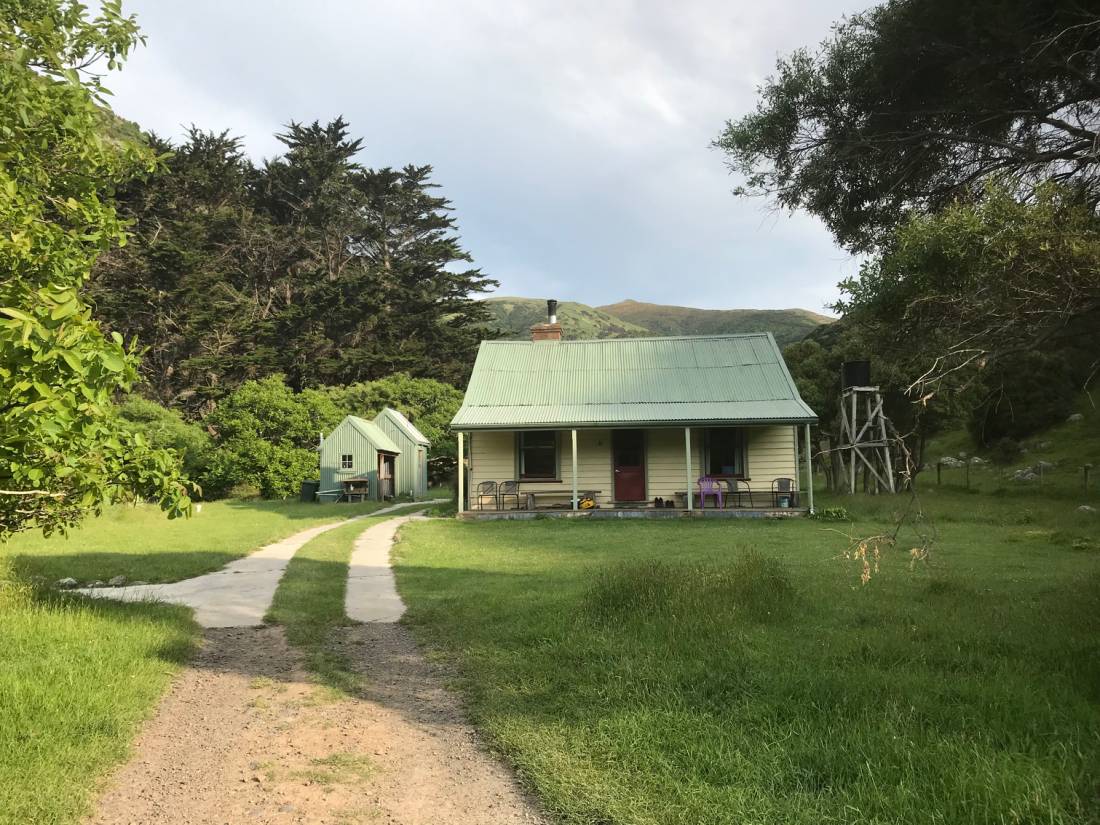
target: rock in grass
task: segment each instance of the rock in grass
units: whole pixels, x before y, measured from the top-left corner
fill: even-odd
[[[101,580],[96,580],[88,583],[86,587],[92,588],[96,588],[105,586],[105,582]]]
[[[121,575],[116,575],[108,580],[108,585],[113,587],[117,587],[125,585],[127,580],[125,576]]]
[[[1068,417],[1067,421],[1072,422],[1082,421],[1084,417],[1082,413],[1074,413]]]
[[[1096,508],[1089,505],[1080,505],[1077,509],[1078,512],[1087,513],[1091,513],[1095,514],[1098,510]]]
[[[70,589],[78,586],[78,582],[72,577],[66,577],[58,580],[55,584],[56,587],[60,589]]]

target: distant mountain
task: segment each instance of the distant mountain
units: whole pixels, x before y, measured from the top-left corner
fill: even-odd
[[[595,308],[615,317],[644,327],[659,335],[699,335],[770,331],[780,345],[798,341],[823,324],[829,324],[835,319],[803,309],[766,310],[746,309],[712,310],[638,302],[633,300],[624,301]]]
[[[603,311],[584,304],[573,302],[561,302],[558,308],[558,318],[564,329],[566,337],[580,339],[650,336],[654,334],[646,328],[614,317]],[[515,297],[493,297],[485,301],[506,338],[527,339],[530,334],[530,327],[537,323],[546,322],[546,299]]]
[[[559,305],[558,316],[567,338],[577,339],[715,334],[771,331],[781,346],[799,340],[823,324],[831,323],[834,319],[802,309],[776,310],[709,310],[654,304],[627,300],[616,304],[594,307],[575,302],[564,302]],[[530,326],[546,320],[546,303],[544,299],[512,297],[493,297],[484,302],[494,316],[494,321],[506,338],[527,339]]]

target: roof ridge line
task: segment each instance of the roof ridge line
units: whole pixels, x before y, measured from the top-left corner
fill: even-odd
[[[666,336],[647,336],[612,338],[570,339],[564,339],[556,341],[539,341],[504,339],[482,339],[481,344],[495,344],[522,345],[530,346],[536,344],[546,345],[577,344],[598,344],[624,342],[662,341],[679,340],[706,340],[763,337],[768,337],[771,332],[747,332],[743,333],[721,333],[694,335]]]

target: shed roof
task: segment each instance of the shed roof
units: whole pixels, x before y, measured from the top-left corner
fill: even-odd
[[[486,429],[588,427],[626,425],[684,425],[716,423],[812,423],[817,415],[802,401],[771,333],[733,335],[564,341],[486,341],[481,344],[462,407],[452,421],[453,429]]]
[[[404,431],[409,438],[419,445],[430,446],[430,442],[408,419],[404,414],[392,407],[387,407],[375,417],[375,421],[379,417],[386,415],[393,420],[398,427]]]
[[[400,449],[386,433],[374,423],[350,414],[345,420],[362,435],[372,442],[375,448],[380,451],[400,454]]]

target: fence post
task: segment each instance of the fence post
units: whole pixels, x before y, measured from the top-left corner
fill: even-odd
[[[1084,479],[1083,482],[1083,489],[1084,495],[1087,499],[1088,492],[1089,472],[1092,465],[1091,464],[1087,464],[1082,467]]]
[[[970,470],[971,464],[968,458],[965,465],[965,480],[966,488],[969,489],[970,487]]]
[[[941,485],[941,478],[942,462],[936,462],[937,486]]]

